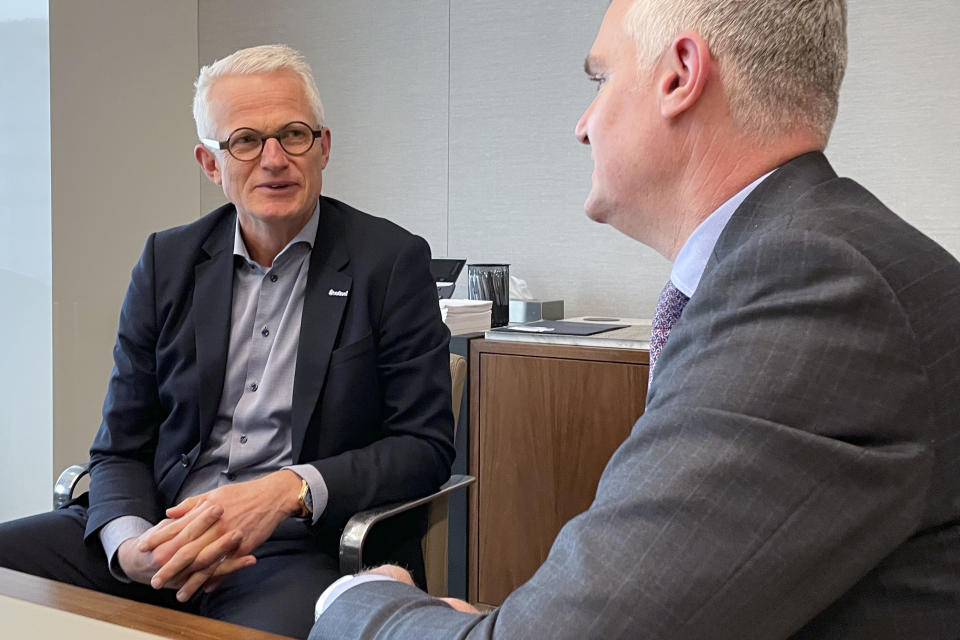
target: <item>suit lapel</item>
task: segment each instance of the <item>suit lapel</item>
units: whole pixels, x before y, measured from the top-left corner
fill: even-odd
[[[205,444],[215,419],[223,387],[230,333],[234,262],[232,250],[236,220],[236,214],[225,216],[203,244],[203,249],[209,257],[195,265],[195,284],[193,304],[197,363],[199,382],[199,420],[201,443]]]
[[[338,335],[343,316],[349,297],[331,294],[331,290],[339,292],[350,292],[353,278],[340,271],[350,261],[345,248],[342,214],[321,197],[317,236],[311,256],[302,314],[300,338],[298,347],[291,417],[293,462],[298,464],[306,430],[324,384],[331,354]]]

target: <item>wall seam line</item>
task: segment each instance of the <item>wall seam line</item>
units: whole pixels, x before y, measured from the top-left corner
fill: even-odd
[[[446,224],[445,254],[450,257],[450,228],[451,224],[450,201],[450,196],[451,174],[450,168],[451,146],[451,95],[452,73],[452,0],[448,0],[448,33],[447,106],[446,178],[445,192],[446,198],[445,208]]]

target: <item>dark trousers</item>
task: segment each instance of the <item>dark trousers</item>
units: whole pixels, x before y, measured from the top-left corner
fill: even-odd
[[[324,589],[339,576],[337,561],[333,555],[321,549],[312,537],[297,534],[296,527],[280,527],[274,536],[254,551],[257,564],[229,575],[217,590],[210,594],[198,593],[187,603],[177,603],[172,589],[156,591],[146,585],[122,583],[110,574],[103,549],[98,539],[85,543],[86,508],[77,503],[61,509],[0,524],[0,566],[11,569],[143,602],[176,609],[295,638],[306,638],[312,626],[315,602]]]

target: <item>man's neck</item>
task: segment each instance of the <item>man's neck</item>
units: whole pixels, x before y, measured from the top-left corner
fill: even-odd
[[[287,220],[272,221],[268,223],[240,214],[239,219],[239,224],[242,236],[250,258],[260,265],[266,268],[271,267],[276,257],[305,226],[309,221],[313,211],[309,211],[306,215]]]
[[[676,223],[660,252],[672,262],[686,241],[700,223],[724,203],[758,178],[806,152],[822,150],[822,146],[807,135],[796,135],[779,139],[776,145],[758,145],[755,141],[735,140],[725,140],[721,143],[715,139],[712,144],[696,155],[696,160],[688,165],[680,182],[672,218]]]

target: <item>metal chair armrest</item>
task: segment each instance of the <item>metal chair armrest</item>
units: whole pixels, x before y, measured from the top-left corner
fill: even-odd
[[[53,498],[53,508],[56,509],[63,506],[73,499],[73,494],[79,480],[88,473],[88,464],[81,465],[73,465],[64,470],[60,475],[55,484]]]
[[[360,572],[362,566],[362,553],[364,541],[375,524],[379,522],[433,501],[450,493],[473,484],[476,479],[471,475],[453,475],[435,493],[413,500],[381,506],[354,514],[347,523],[340,538],[339,556],[340,572],[343,575]]]

